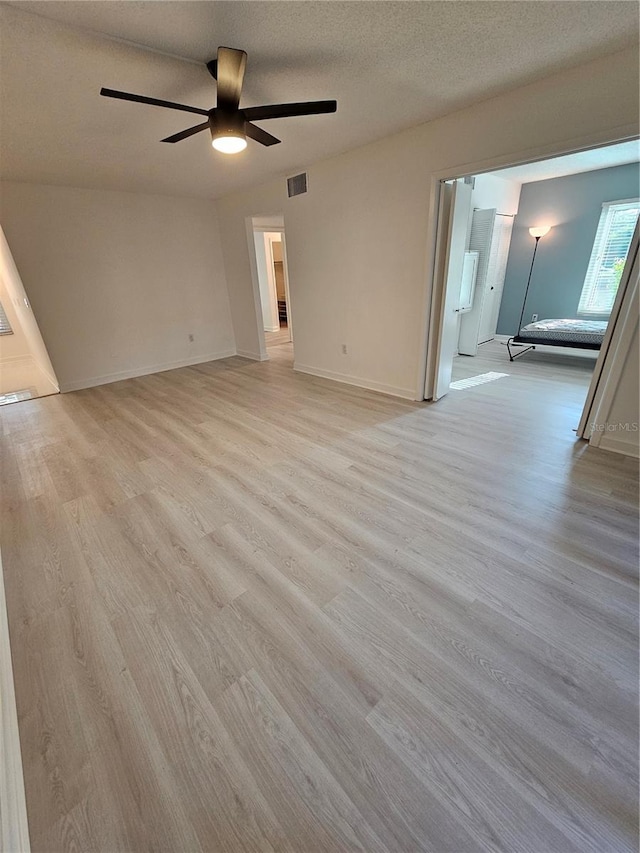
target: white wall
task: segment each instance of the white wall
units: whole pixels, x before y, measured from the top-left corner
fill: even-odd
[[[214,203],[205,200],[3,182],[1,189],[1,216],[6,236],[63,391],[84,387],[177,366],[201,362],[236,353]]]
[[[433,175],[472,173],[500,158],[500,165],[569,151],[576,140],[599,142],[624,137],[638,129],[638,54],[631,49],[576,68],[309,167],[309,194],[287,199],[284,178],[251,190],[224,197],[218,204],[231,306],[239,349],[259,352],[258,328],[246,233],[246,218],[270,211],[284,211],[291,301],[296,327],[296,367],[412,398],[419,394],[424,367],[424,342],[432,261],[433,200],[431,193]],[[348,355],[342,355],[341,344],[347,343]]]
[[[57,379],[21,279],[3,229],[0,226],[0,297],[14,331],[14,335],[0,337],[0,352],[3,358],[13,355],[29,355],[36,366],[54,386],[58,386]],[[15,345],[11,342],[15,338]]]
[[[0,227],[0,297],[14,334],[0,336],[0,394],[27,389],[34,395],[40,396],[55,393],[59,390],[56,377],[4,233]]]
[[[514,180],[502,178],[492,174],[481,174],[476,177],[471,199],[472,208],[483,209],[496,208],[498,214],[513,215],[517,214],[522,183]]]

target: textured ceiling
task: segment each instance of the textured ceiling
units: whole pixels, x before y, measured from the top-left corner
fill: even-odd
[[[636,43],[638,31],[636,2],[547,2],[543,0],[448,2],[340,2],[170,2],[62,2],[50,1],[1,4],[2,53],[0,81],[2,98],[1,176],[12,180],[211,197],[260,182],[559,71]],[[248,150],[232,159],[214,152],[205,133],[172,146],[160,144],[159,140],[194,123],[187,114],[98,97],[101,85],[209,109],[215,103],[215,85],[201,63],[213,58],[219,44],[246,49],[249,59],[242,105],[337,98],[337,115],[275,120],[261,124],[284,141],[268,150],[250,141]]]

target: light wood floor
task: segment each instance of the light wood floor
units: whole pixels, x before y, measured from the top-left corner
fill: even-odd
[[[264,364],[233,358],[0,409],[3,436],[3,556],[31,840],[34,851],[207,851],[368,851],[506,851],[540,853],[631,851],[637,848],[637,467],[631,460],[576,443],[573,434],[588,382],[590,366],[571,357],[532,354],[511,366],[499,345],[456,363],[456,377],[500,369],[509,377],[449,395],[436,405],[415,404],[292,372],[291,345],[279,345]]]
[[[275,332],[265,332],[265,341],[268,348],[290,342],[290,336],[288,326],[285,324],[280,326],[279,330]]]

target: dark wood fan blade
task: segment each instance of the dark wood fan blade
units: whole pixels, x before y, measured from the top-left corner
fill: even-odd
[[[99,91],[102,96],[152,105],[208,116],[209,111],[202,109],[139,95],[103,88]]]
[[[160,141],[167,143],[174,143],[178,142],[204,130],[209,128],[209,121],[202,123],[175,134]]]
[[[282,141],[253,124],[246,122],[245,125],[245,132],[247,136],[260,143],[265,146],[269,146],[278,144]]]
[[[246,108],[242,110],[246,119],[250,121],[277,118],[332,113],[336,112],[338,103],[334,100],[259,106]]]
[[[214,79],[217,80],[217,60],[212,60],[208,62],[207,61],[206,66],[209,72]]]
[[[219,46],[217,56],[217,108],[230,112],[234,112],[238,109],[247,59],[247,55],[245,51]]]

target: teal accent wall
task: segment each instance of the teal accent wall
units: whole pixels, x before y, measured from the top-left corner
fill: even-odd
[[[518,213],[515,218],[498,323],[498,334],[516,334],[535,242],[528,231],[529,227],[548,224],[553,229],[540,239],[525,309],[523,325],[531,321],[531,315],[536,312],[540,319],[577,317],[577,309],[602,208],[602,202],[640,197],[640,165],[635,163],[522,185]]]

